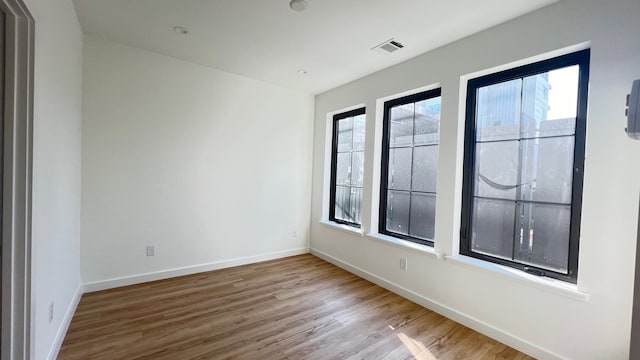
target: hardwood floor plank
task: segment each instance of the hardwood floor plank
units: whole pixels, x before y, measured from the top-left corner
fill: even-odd
[[[462,359],[532,359],[523,354],[311,255],[303,255],[86,294],[82,298],[65,339],[58,360],[90,359],[333,359],[425,359],[429,360]]]

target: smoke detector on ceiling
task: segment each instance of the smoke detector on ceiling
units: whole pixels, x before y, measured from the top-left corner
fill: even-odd
[[[383,54],[389,54],[401,49],[405,46],[404,45],[397,41],[396,42],[393,38],[386,41],[371,48],[374,51]]]

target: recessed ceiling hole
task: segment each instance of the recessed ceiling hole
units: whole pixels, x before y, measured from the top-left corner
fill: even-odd
[[[175,32],[180,34],[184,35],[188,34],[188,29],[186,27],[182,26],[174,26],[173,29]]]
[[[308,5],[308,3],[304,0],[291,0],[289,5],[291,9],[295,10],[296,11],[302,11],[306,9]]]

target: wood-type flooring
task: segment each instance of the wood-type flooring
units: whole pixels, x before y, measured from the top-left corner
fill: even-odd
[[[178,360],[201,359],[399,359],[443,360],[456,359],[533,359],[528,356],[311,255],[307,254],[226,269],[84,294],[73,318],[58,358],[66,360],[119,359],[165,359]]]

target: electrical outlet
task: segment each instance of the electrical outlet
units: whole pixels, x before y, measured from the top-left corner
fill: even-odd
[[[292,233],[292,237],[293,239],[297,239],[298,235],[298,232],[295,230],[293,230]]]
[[[53,321],[54,317],[54,302],[52,302],[49,304],[48,319],[49,323],[51,323]]]
[[[153,245],[150,245],[146,246],[146,257],[155,256],[155,246]]]
[[[406,271],[407,269],[407,259],[405,258],[400,258],[400,269]]]

